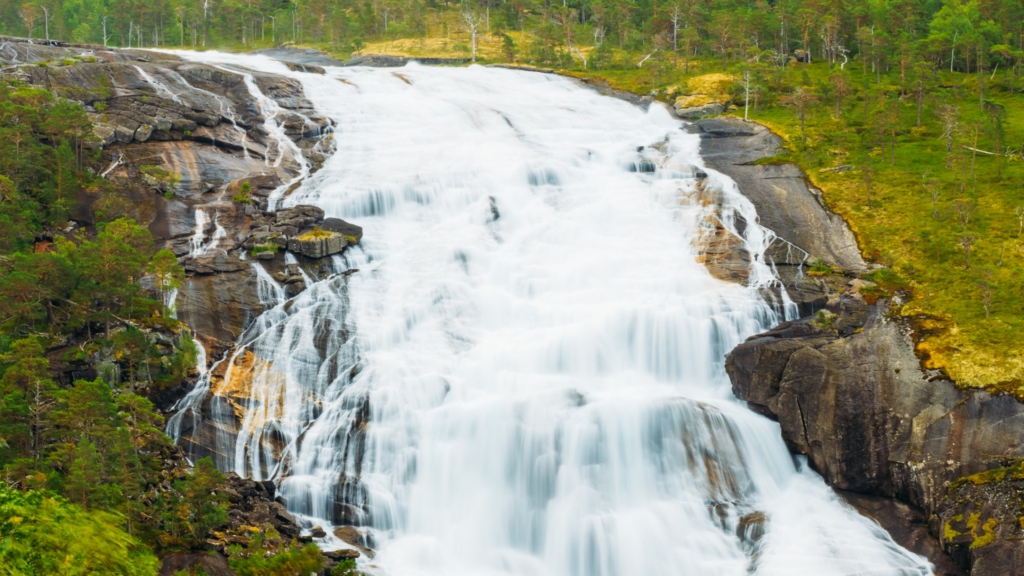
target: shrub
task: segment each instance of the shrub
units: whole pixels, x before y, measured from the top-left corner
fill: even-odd
[[[268,252],[276,254],[279,250],[279,246],[273,242],[268,244],[254,246],[251,253],[254,257],[258,254]]]
[[[250,182],[243,182],[240,188],[239,194],[235,195],[233,198],[234,202],[244,204],[251,204],[252,200],[250,195],[251,191]]]
[[[16,575],[41,574],[61,574],[72,576],[95,574],[138,576],[155,574],[161,564],[152,553],[123,529],[123,517],[99,510],[88,511],[48,492],[30,491],[25,493],[0,487],[0,568],[3,573]]]
[[[334,567],[331,572],[331,576],[356,576],[356,563],[354,559],[346,559],[339,562],[339,564]]]

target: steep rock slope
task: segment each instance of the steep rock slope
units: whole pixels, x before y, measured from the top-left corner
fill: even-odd
[[[895,507],[851,497],[912,549],[930,556],[942,573],[956,573],[959,567],[981,575],[1024,574],[1021,514],[1020,472],[1011,466],[1024,456],[1024,406],[1011,397],[961,391],[939,372],[924,372],[912,346],[915,336],[909,324],[894,312],[902,295],[870,303],[859,293],[860,283],[841,276],[807,277],[803,266],[779,266],[780,276],[804,317],[748,339],[727,357],[726,364],[735,395],[755,410],[779,422],[784,439],[793,453],[807,456],[809,464],[837,489],[890,498],[910,504],[922,513],[883,514],[878,511]],[[795,166],[753,165],[757,159],[776,153],[779,140],[764,127],[732,119],[699,122],[688,129],[702,134],[702,154],[710,167],[734,177],[741,192],[756,205],[761,224],[824,262],[854,273],[866,270],[853,237],[840,218],[828,212]],[[926,522],[930,533],[949,557],[935,556],[936,546],[924,540],[912,522]]]

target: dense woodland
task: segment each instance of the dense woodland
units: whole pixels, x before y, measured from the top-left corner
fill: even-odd
[[[484,61],[509,61],[551,67],[671,101],[695,92],[690,80],[723,71],[732,79],[724,93],[705,96],[732,100],[734,114],[762,121],[786,138],[787,152],[773,161],[797,162],[825,192],[826,203],[850,222],[868,258],[888,268],[873,275],[879,295],[905,289],[910,302],[902,312],[919,318],[929,360],[961,383],[1023,395],[1024,364],[1018,344],[1024,317],[1024,90],[1024,3],[1019,0],[857,0],[849,1],[605,0],[556,3],[320,0],[289,2],[261,0],[0,0],[0,34],[114,46],[244,50],[289,43],[320,47],[342,58],[355,52],[455,56]],[[196,362],[196,349],[161,299],[185,277],[172,253],[155,250],[149,232],[122,216],[122,194],[102,176],[88,118],[76,102],[58,101],[49,92],[0,81],[0,521],[0,574],[91,574],[98,565],[115,574],[154,574],[154,550],[195,548],[224,515],[224,503],[209,494],[221,475],[205,461],[163,496],[146,489],[163,477],[161,463],[171,449],[159,415],[138,391],[178,385]],[[74,341],[79,352],[60,361],[93,363],[101,367],[99,379],[55,383],[48,371],[47,350]],[[74,230],[68,214],[81,193],[95,199],[100,221],[93,230]],[[243,574],[271,574],[284,568],[252,565],[264,559],[239,549],[233,561]],[[316,565],[316,554],[297,546],[277,560],[299,570]],[[143,332],[155,330],[179,335],[173,354],[156,346]]]
[[[876,71],[898,66],[904,71],[920,61],[966,72],[1000,66],[1004,69],[1018,66],[1024,45],[1024,6],[1016,0],[857,0],[840,2],[835,0],[678,0],[583,0],[564,3],[492,0],[456,2],[432,0],[314,0],[295,2],[270,0],[37,0],[32,2],[0,1],[0,34],[124,47],[191,47],[256,46],[285,42],[323,44],[349,52],[367,43],[388,39],[449,37],[453,29],[476,28],[476,33],[524,31],[542,40],[536,56],[577,48],[605,46],[648,54],[660,51],[675,58],[706,55],[720,57],[724,63],[739,58],[783,58],[798,49],[811,52],[812,58],[841,63],[855,57]],[[468,18],[449,18],[452,10]]]
[[[100,164],[86,113],[76,102],[55,101],[49,92],[0,82],[0,575],[67,574],[153,575],[159,567],[154,551],[202,549],[208,532],[227,520],[226,496],[212,493],[225,479],[208,460],[200,460],[190,473],[183,473],[159,415],[144,394],[181,384],[196,364],[198,351],[187,330],[176,320],[161,296],[180,285],[185,275],[171,251],[155,249],[150,232],[120,215],[117,188],[97,175]],[[309,573],[323,566],[316,546],[282,545],[266,558],[263,538],[277,535],[256,533],[248,546],[235,546],[231,561],[240,575]],[[81,193],[97,201],[99,224],[76,230],[69,222],[69,210]],[[68,382],[55,381],[52,364],[92,367],[99,377]]]

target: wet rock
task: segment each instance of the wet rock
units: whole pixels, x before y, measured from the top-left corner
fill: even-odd
[[[300,64],[286,61],[282,61],[290,70],[298,72],[314,73],[324,75],[325,71],[323,67],[307,64]]]
[[[891,315],[890,302],[882,298],[874,307],[849,291],[837,300],[838,317],[821,327],[810,318],[785,323],[740,345],[727,357],[726,364],[735,395],[759,412],[778,420],[790,451],[807,455],[810,463],[834,487],[855,492],[894,497],[920,509],[929,518],[945,509],[946,485],[959,478],[1002,466],[1006,459],[1024,457],[1024,406],[1013,398],[974,391],[960,392],[949,380],[928,377],[922,372],[906,327]],[[993,548],[1003,560],[1018,553],[999,546]],[[972,575],[981,560],[971,554]],[[932,536],[940,537],[939,528],[931,526]]]
[[[868,271],[855,238],[841,217],[833,213],[825,207],[820,190],[810,187],[800,168],[792,164],[776,165],[752,165],[755,160],[775,155],[780,148],[781,139],[762,126],[755,123],[731,118],[721,118],[710,120],[701,120],[684,128],[689,132],[701,135],[701,154],[708,166],[727,175],[736,181],[739,191],[753,203],[757,211],[759,223],[793,246],[831,266],[837,266],[846,271],[860,273]]]
[[[401,67],[406,65],[412,59],[405,57],[369,54],[357,56],[341,65],[344,66],[394,67]]]
[[[256,275],[246,270],[234,273],[197,276],[189,279],[179,292],[176,304],[178,318],[192,328],[207,345],[209,356],[214,357],[209,343],[211,339],[217,342],[234,342],[255,318],[261,314],[266,306],[260,299]]]
[[[935,574],[941,576],[967,576],[967,572],[956,563],[951,556],[944,551],[938,540],[929,533],[927,518],[920,511],[900,501],[889,498],[838,490],[837,493],[842,499],[855,508],[863,515],[875,521],[890,534],[897,543],[910,551],[926,557],[935,567]]]
[[[262,54],[281,61],[287,64],[288,62],[307,65],[324,66],[341,66],[345,64],[345,61],[332,58],[329,54],[315,49],[306,49],[291,47],[277,47],[279,48],[265,49],[253,51],[256,54]]]
[[[321,526],[317,525],[312,527],[311,532],[311,536],[314,538],[322,538],[326,537],[327,533],[323,529]]]
[[[365,512],[353,505],[340,502],[335,502],[333,508],[332,521],[337,524],[344,524],[356,526],[362,525],[366,517]]]
[[[334,536],[355,548],[372,559],[376,553],[367,546],[366,536],[358,529],[352,526],[342,526],[333,531]]]

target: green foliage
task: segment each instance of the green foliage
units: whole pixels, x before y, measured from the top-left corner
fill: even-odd
[[[151,576],[156,574],[160,565],[154,554],[125,532],[117,515],[97,510],[87,511],[58,497],[45,492],[31,491],[24,493],[0,487],[0,574],[7,576],[33,576],[43,574],[59,574],[69,576],[87,576],[95,574],[108,574],[114,576]]]
[[[250,182],[243,182],[240,188],[239,193],[233,197],[234,202],[238,203],[247,204],[252,204]]]
[[[149,183],[161,189],[170,188],[169,193],[180,182],[181,176],[179,173],[167,170],[158,166],[146,165],[141,165],[140,171],[144,178]]]
[[[835,315],[825,310],[819,310],[817,316],[813,322],[818,326],[825,329],[829,328],[836,319]]]
[[[164,516],[168,531],[172,536],[189,543],[198,544],[204,539],[210,530],[227,522],[227,513],[226,508],[227,496],[223,494],[214,494],[214,489],[224,482],[224,477],[213,465],[208,456],[197,461],[189,477],[174,483],[174,493],[171,493]]]
[[[77,244],[59,237],[56,244],[58,253],[72,263],[78,275],[73,297],[81,303],[86,314],[84,320],[104,323],[108,339],[111,320],[124,314],[131,318],[135,301],[141,291],[138,281],[142,276],[153,252],[153,242],[149,231],[137,225],[134,220],[119,219],[102,227],[95,240],[84,240]]]
[[[93,186],[97,179],[83,170],[87,144],[95,139],[91,131],[91,124],[80,104],[56,99],[46,90],[20,87],[12,88],[0,81],[0,173],[4,178],[3,193],[0,197],[0,252],[24,250],[31,241],[31,231],[44,225],[66,223],[67,213],[79,190]]]
[[[269,545],[260,533],[256,531],[245,548],[235,545],[231,547],[229,565],[239,576],[302,576],[323,570],[324,561],[319,549],[313,544],[301,545],[294,541],[277,547]]]
[[[279,246],[272,242],[267,244],[254,246],[251,252],[253,256],[255,256],[260,253],[270,252],[275,254],[279,251]]]
[[[180,288],[182,282],[185,278],[185,270],[178,265],[177,257],[170,250],[164,249],[155,254],[149,264],[148,269],[155,277],[154,284],[161,293],[162,300],[164,300],[168,291]],[[163,315],[168,316],[165,304]]]
[[[357,569],[355,559],[346,559],[341,561],[331,570],[331,576],[357,576]]]

